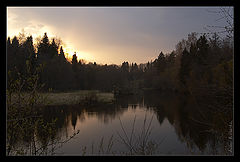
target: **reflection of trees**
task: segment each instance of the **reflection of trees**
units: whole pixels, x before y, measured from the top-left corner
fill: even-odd
[[[149,108],[153,108],[153,109],[156,114],[158,120],[160,124],[160,126],[166,117],[170,123],[173,124],[176,117],[176,105],[178,105],[178,100],[176,99],[176,95],[175,95],[172,93],[166,94],[168,93],[151,92],[149,92],[144,95],[144,102],[145,106]]]
[[[173,94],[165,95],[151,93],[144,96],[144,104],[148,107],[154,107],[154,111],[160,124],[161,124],[165,118],[175,127],[175,131],[181,141],[186,143],[189,149],[192,150],[196,147],[202,152],[213,154],[226,154],[228,153],[225,148],[229,148],[229,141],[230,140],[226,141],[229,136],[229,123],[226,122],[219,122],[227,120],[222,118],[228,118],[229,122],[233,119],[229,118],[229,115],[223,113],[219,113],[219,111],[209,111],[209,108],[205,105],[210,105],[211,103],[201,100],[201,103],[197,102],[193,96],[185,96]],[[220,150],[224,150],[221,153]],[[208,100],[212,102],[212,100]]]
[[[115,105],[120,106],[122,108],[128,108],[129,105],[133,105],[133,109],[134,107],[134,105],[140,105],[138,106],[143,107],[143,96],[141,95],[127,95],[125,96],[120,96],[116,98]]]
[[[95,118],[104,123],[108,123],[112,120],[121,115],[130,108],[135,109],[137,105],[141,108],[146,107],[153,110],[161,126],[165,118],[173,125],[180,141],[185,142],[191,152],[197,149],[204,153],[215,154],[228,153],[227,151],[230,145],[228,138],[229,138],[229,125],[222,121],[227,121],[231,122],[231,116],[226,118],[226,114],[215,111],[210,111],[206,105],[211,105],[207,101],[199,103],[193,96],[184,96],[176,94],[156,93],[150,92],[152,93],[147,93],[142,96],[135,95],[116,98],[115,104],[106,104],[88,107],[82,107],[78,105],[66,106],[48,106],[38,112],[42,117],[42,121],[36,129],[36,133],[33,129],[25,132],[24,141],[26,143],[31,143],[35,137],[41,143],[39,143],[42,147],[47,146],[57,140],[59,140],[62,135],[60,133],[68,133],[68,128],[70,124],[75,129],[78,122],[84,122],[86,118]],[[54,125],[48,124],[55,120]]]
[[[160,105],[159,107],[156,107],[155,112],[157,116],[158,122],[159,120],[160,126],[162,124],[166,116],[166,113],[163,106]]]
[[[53,120],[56,119],[54,132],[56,137],[59,137],[61,132],[65,132],[67,137],[68,131],[67,127],[68,127],[70,123],[75,131],[77,122],[84,122],[86,118],[86,116],[91,118],[95,117],[100,121],[106,124],[120,115],[124,113],[123,112],[128,110],[128,104],[131,103],[131,107],[134,109],[139,102],[140,99],[142,102],[142,96],[141,98],[134,96],[129,96],[125,98],[117,98],[115,103],[113,104],[106,104],[98,105],[94,106],[84,107],[78,105],[64,106],[47,106],[41,111],[38,112],[42,114],[45,123],[49,123]],[[38,131],[39,131],[38,136],[39,140],[44,144],[46,144],[49,138],[47,134],[48,133],[40,132],[44,128],[39,128]]]
[[[77,112],[72,112],[71,120],[71,124],[72,124],[74,131],[75,129],[75,128],[77,121],[77,117],[78,117],[76,113]]]
[[[206,144],[208,143],[210,139],[208,139],[209,134],[206,132],[205,132],[209,127],[206,125],[199,124],[194,122],[191,120],[189,119],[194,119],[198,118],[199,113],[196,112],[196,104],[192,103],[190,98],[181,98],[181,101],[178,108],[178,119],[174,124],[176,133],[177,133],[180,140],[186,142],[188,146],[189,146],[191,150],[195,144],[199,149],[200,151],[204,151],[205,147],[206,149]]]
[[[110,121],[114,119],[118,116],[122,114],[124,114],[122,113],[128,109],[126,108],[122,108],[116,104],[107,104],[105,105],[101,105],[85,108],[86,113],[88,116],[89,117],[95,117],[100,121],[106,124]]]
[[[212,154],[228,154],[228,151],[223,148],[228,147],[225,142],[226,138],[230,137],[224,133],[230,130],[226,130],[226,123],[222,123],[221,125],[218,125],[217,121],[221,121],[221,117],[227,116],[226,114],[223,116],[216,116],[216,112],[210,112],[206,107],[202,107],[203,105],[198,103],[198,105],[193,106],[193,101],[194,99],[190,97],[186,97],[188,98],[182,98],[182,102],[179,106],[179,123],[175,125],[176,131],[176,132],[181,140],[186,142],[191,146],[195,145],[194,144],[198,147],[201,152],[206,152]],[[220,149],[222,149],[221,153]]]

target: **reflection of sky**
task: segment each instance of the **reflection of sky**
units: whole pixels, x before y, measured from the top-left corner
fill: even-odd
[[[119,118],[117,117],[107,124],[104,124],[104,122],[100,122],[97,116],[93,115],[89,116],[85,114],[85,118],[84,123],[78,119],[75,128],[75,132],[80,129],[80,133],[76,137],[76,138],[71,140],[67,143],[63,145],[59,152],[63,152],[70,155],[82,153],[82,148],[86,146],[87,148],[87,152],[91,152],[92,144],[94,144],[94,152],[97,153],[98,151],[98,147],[103,136],[104,137],[103,144],[106,148],[110,139],[113,134],[114,141],[112,151],[120,150],[124,151],[126,147],[117,141],[116,139],[120,139],[117,134],[118,131],[120,135],[125,136],[121,128]],[[186,151],[184,144],[179,141],[177,135],[174,130],[174,128],[165,117],[164,122],[160,125],[153,111],[150,111],[143,108],[139,108],[137,105],[136,109],[132,109],[129,107],[124,113],[119,115],[120,119],[127,134],[130,136],[132,128],[134,117],[136,114],[136,121],[134,129],[135,135],[137,136],[141,133],[143,126],[143,122],[146,114],[146,129],[148,125],[153,114],[154,114],[152,124],[151,123],[152,132],[150,138],[151,139],[158,142],[163,141],[159,146],[159,152],[162,154],[171,153],[175,153],[175,152],[184,154]],[[73,127],[69,121],[68,130],[68,134],[70,135],[74,133]]]
[[[219,151],[217,154],[226,153],[222,149],[226,146],[218,135],[201,133],[209,129],[204,127],[195,125],[197,123],[192,123],[187,119],[189,115],[195,118],[196,111],[194,109],[194,103],[191,102],[191,98],[184,100],[189,104],[184,104],[184,108],[178,101],[184,99],[168,95],[168,99],[158,95],[162,99],[156,98],[153,101],[148,99],[156,97],[158,96],[148,94],[144,98],[134,96],[128,97],[127,108],[125,104],[126,99],[122,100],[117,100],[116,105],[92,107],[85,108],[76,106],[65,107],[63,111],[59,111],[59,107],[51,107],[53,108],[51,113],[45,112],[44,115],[51,114],[57,114],[60,120],[65,122],[59,125],[61,130],[57,131],[58,137],[61,136],[61,141],[67,139],[79,130],[80,133],[61,147],[57,152],[67,155],[78,155],[83,153],[83,147],[87,148],[86,152],[91,153],[92,143],[94,147],[94,153],[98,153],[100,142],[103,137],[103,148],[107,149],[108,142],[113,134],[113,146],[112,151],[126,151],[126,146],[125,146],[119,142],[120,139],[117,132],[123,136],[124,136],[123,130],[121,128],[120,119],[122,123],[127,135],[130,136],[135,115],[136,117],[136,121],[134,129],[135,139],[140,135],[143,127],[145,116],[146,115],[146,129],[152,117],[153,117],[151,128],[151,134],[149,139],[159,143],[158,150],[159,155],[181,155],[202,154],[207,155],[215,153],[214,147]],[[153,106],[153,108],[146,108],[149,104]],[[181,114],[189,112],[187,116]],[[199,148],[202,148],[204,152],[200,152]],[[152,102],[145,102],[143,105],[143,100]],[[173,105],[169,103],[175,103]],[[188,109],[190,105],[191,109]]]
[[[224,25],[221,21],[216,21],[220,16],[214,13],[210,13],[206,10],[216,11],[219,8],[183,7],[157,7],[123,8],[117,7],[113,8],[97,8],[92,7],[78,8],[74,7],[70,8],[58,7],[10,7],[7,11],[7,17],[8,21],[7,32],[8,36],[17,35],[23,29],[28,33],[32,34],[34,38],[47,32],[50,37],[55,36],[59,37],[64,41],[65,51],[72,55],[75,50],[80,58],[86,59],[100,63],[112,63],[119,64],[125,61],[141,63],[145,63],[150,60],[157,57],[160,51],[169,52],[174,49],[177,42],[186,37],[191,32],[204,32],[205,25]]]

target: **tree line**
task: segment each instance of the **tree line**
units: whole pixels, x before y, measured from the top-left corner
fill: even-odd
[[[78,59],[76,53],[72,56],[72,60],[68,61],[65,56],[64,50],[61,44],[61,40],[54,38],[50,40],[45,32],[43,36],[38,41],[34,46],[32,36],[25,37],[23,34],[12,38],[8,37],[7,42],[7,70],[13,79],[17,81],[19,74],[25,76],[29,75],[28,70],[32,74],[36,73],[39,67],[42,67],[39,80],[39,84],[44,84],[43,92],[50,90],[57,91],[87,90],[92,89],[111,92],[112,91],[124,93],[135,93],[139,90],[153,89],[157,90],[182,91],[188,93],[199,93],[199,89],[204,90],[209,89],[209,87],[213,87],[217,88],[222,87],[232,90],[233,68],[233,40],[227,37],[223,39],[219,37],[216,33],[209,37],[205,35],[199,35],[195,33],[190,33],[186,39],[182,39],[171,53],[166,53],[160,52],[159,56],[155,59],[142,64],[132,63],[125,61],[119,66],[114,64],[110,65],[104,65],[88,62],[87,64],[84,60]],[[22,87],[27,91],[28,87]]]

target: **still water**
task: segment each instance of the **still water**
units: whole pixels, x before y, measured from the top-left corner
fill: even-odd
[[[145,149],[143,152],[147,154],[158,155],[232,155],[232,137],[231,122],[222,124],[218,118],[223,117],[214,115],[214,113],[208,110],[204,104],[197,102],[195,97],[187,97],[177,94],[146,93],[138,96],[128,96],[116,98],[116,100],[113,104],[109,104],[86,107],[76,105],[70,106],[49,106],[44,108],[42,113],[45,122],[53,119],[57,119],[55,124],[56,131],[53,137],[56,141],[65,141],[70,138],[73,134],[80,132],[68,141],[54,147],[54,155],[128,155],[130,152],[129,146],[125,143],[131,143],[135,150]],[[44,141],[51,138],[45,136],[37,137]],[[148,146],[143,148],[144,144]],[[228,114],[223,114],[227,116]]]
[[[174,94],[155,94],[151,93],[140,96],[128,96],[117,98],[115,104],[89,107],[70,106],[70,107],[59,106],[46,108],[43,116],[51,118],[57,117],[59,121],[58,126],[57,136],[63,140],[68,138],[79,130],[78,134],[68,142],[63,144],[56,152],[57,155],[80,155],[84,153],[89,154],[106,154],[110,153],[123,154],[130,151],[123,139],[128,140],[132,134],[133,143],[139,143],[138,139],[142,132],[149,130],[149,133],[147,141],[156,144],[152,153],[156,155],[212,155],[218,154],[222,155],[231,154],[231,130],[225,130],[222,128],[217,128],[214,124],[212,118],[211,113],[205,111],[201,105],[197,104],[194,98],[188,97],[187,98]],[[111,151],[107,151],[108,146],[112,142]]]

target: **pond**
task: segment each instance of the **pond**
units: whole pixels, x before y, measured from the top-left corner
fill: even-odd
[[[49,134],[41,135],[36,135],[38,139],[44,143],[50,143],[51,139],[60,142],[53,145],[47,145],[48,150],[54,149],[53,155],[145,155],[232,155],[232,130],[231,126],[232,121],[224,124],[219,123],[221,115],[215,115],[208,110],[204,104],[197,102],[195,97],[182,95],[173,93],[154,93],[153,92],[140,95],[135,95],[118,97],[113,104],[109,104],[94,106],[90,106],[86,107],[77,105],[67,106],[47,106],[41,111],[44,121],[47,122],[56,119],[55,125],[56,129],[54,135],[49,138]]]

